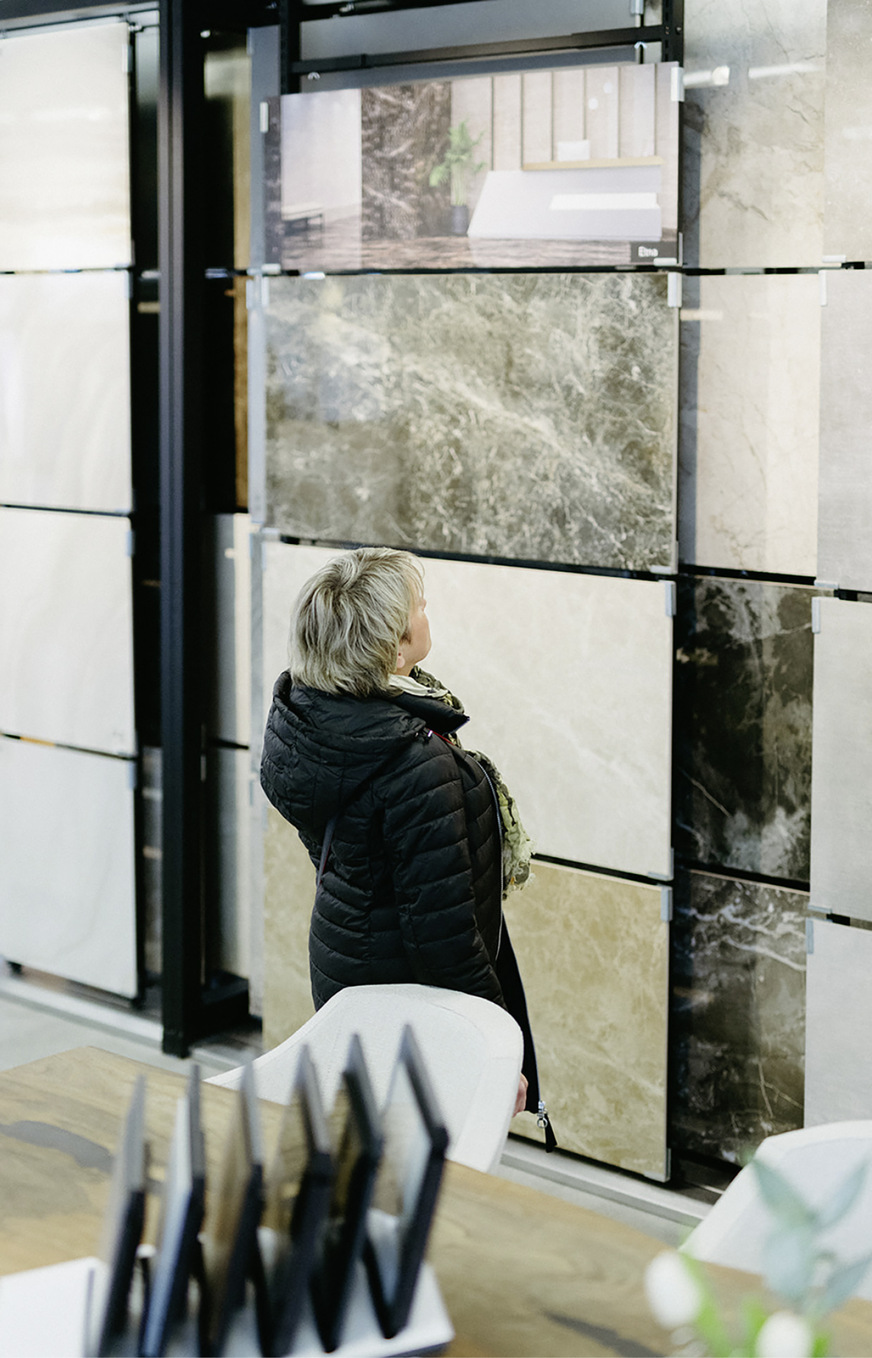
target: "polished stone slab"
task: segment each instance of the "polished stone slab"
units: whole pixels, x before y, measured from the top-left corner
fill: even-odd
[[[107,268],[130,263],[132,259],[129,172],[129,88],[126,61],[129,39],[126,21],[103,24],[69,25],[48,32],[0,38],[0,270]]]
[[[263,1039],[264,1051],[277,1045],[311,1018],[314,1012],[309,975],[308,944],[309,925],[315,894],[315,870],[294,828],[258,792],[263,804],[264,904],[264,974]]]
[[[849,589],[872,590],[872,471],[869,454],[869,431],[872,420],[872,397],[868,375],[868,357],[872,343],[872,272],[851,270],[825,274],[826,305],[821,312],[821,422],[819,488],[818,579]]]
[[[379,276],[270,280],[267,325],[267,523],[292,536],[401,545],[446,552],[643,570],[671,569],[674,549],[675,403],[677,376],[676,312],[667,305],[667,279],[662,275]]]
[[[0,594],[0,731],[115,754],[133,754],[136,750],[133,701],[132,608],[130,542],[130,522],[127,518],[23,509],[0,509],[0,579],[10,583]]]
[[[0,737],[0,822],[3,828],[3,850],[0,856],[0,955],[10,960],[110,992],[132,997],[137,992],[134,848],[134,764],[124,760]]]
[[[776,267],[820,266],[823,249],[824,169],[824,103],[827,0],[766,0],[687,0],[684,13],[686,85],[683,168],[684,263],[709,268],[751,266]]]
[[[530,885],[509,895],[504,911],[524,983],[537,1053],[540,1084],[561,1148],[656,1179],[666,1179],[666,1076],[669,949],[669,925],[661,917],[661,888],[537,862]],[[541,1142],[533,1115],[527,1113],[513,1123],[513,1129]]]
[[[872,1118],[872,1050],[868,1041],[872,1020],[872,990],[868,984],[872,962],[872,931],[814,918],[810,925],[811,946],[807,961],[805,1126],[816,1126],[835,1121]]]
[[[678,591],[676,694],[676,849],[696,864],[749,871],[808,882],[812,725],[812,590],[747,580],[681,576]]]
[[[872,3],[868,0],[843,0],[827,5],[827,52],[824,167],[825,173],[824,251],[828,255],[843,256],[851,261],[872,259],[872,224],[869,219],[869,203],[872,192],[872,170],[869,153],[872,136],[872,95],[869,88],[869,63],[872,58]]]
[[[817,573],[817,513],[821,330],[820,283],[816,276],[727,275],[684,278],[681,318],[681,390],[679,432],[679,557],[684,562],[706,567],[814,577]]]
[[[471,718],[462,738],[466,748],[480,748],[494,760],[517,798],[522,817],[540,853],[586,865],[642,875],[671,876],[670,842],[672,621],[665,608],[671,587],[667,583],[433,559],[423,562],[433,647],[426,665],[462,699]],[[328,549],[266,542],[263,586],[264,699],[267,707],[273,680],[287,665],[288,624],[292,603],[305,581],[335,553]]]
[[[806,893],[696,872],[680,872],[676,879],[672,935],[671,1104],[669,1141],[673,1149],[738,1163],[765,1138],[803,1125],[806,929]]]
[[[51,508],[122,512],[131,510],[130,419],[130,309],[127,273],[109,271],[71,274],[0,275],[0,501]]]
[[[247,978],[250,972],[252,925],[250,854],[250,811],[254,779],[249,750],[213,746],[207,750],[205,799],[209,850],[205,864],[206,893],[213,913],[207,939],[210,965],[215,969]]]
[[[814,706],[811,795],[811,903],[834,914],[872,921],[872,836],[872,693],[868,679],[872,670],[872,605],[867,602],[851,602],[823,597],[817,602],[820,630],[814,639]]]

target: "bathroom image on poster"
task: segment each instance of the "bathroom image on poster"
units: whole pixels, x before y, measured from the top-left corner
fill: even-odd
[[[268,177],[266,209],[270,262],[288,270],[323,271],[369,268],[564,267],[626,264],[677,258],[678,121],[677,68],[673,63],[574,67],[282,96],[273,135],[280,138],[280,177]]]

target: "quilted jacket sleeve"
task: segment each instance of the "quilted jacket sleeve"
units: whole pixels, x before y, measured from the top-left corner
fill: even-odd
[[[428,744],[411,775],[383,781],[380,791],[384,798],[384,831],[392,866],[395,897],[404,946],[417,982],[468,992],[503,1004],[502,992],[476,922],[474,889],[466,804],[461,777],[451,750],[435,736]]]

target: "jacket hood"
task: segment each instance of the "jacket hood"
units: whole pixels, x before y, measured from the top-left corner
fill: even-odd
[[[330,693],[294,684],[288,671],[283,673],[276,682],[265,734],[261,782],[270,801],[294,826],[319,840],[330,818],[352,797],[359,786],[430,729],[444,735],[455,731],[469,719],[437,699],[404,693],[366,698]]]

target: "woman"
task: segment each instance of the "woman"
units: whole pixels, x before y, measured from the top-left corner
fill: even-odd
[[[409,552],[363,547],[333,559],[304,586],[295,607],[291,631],[291,667],[276,683],[265,735],[261,780],[269,800],[297,830],[319,873],[309,938],[310,976],[316,1010],[343,987],[358,984],[415,982],[468,992],[504,1005],[520,1024],[525,1037],[525,1059],[515,1112],[525,1107],[543,1116],[524,994],[502,914],[504,884],[529,874],[529,846],[502,780],[486,759],[462,750],[454,734],[468,720],[459,702],[419,667],[431,648],[420,564]]]

